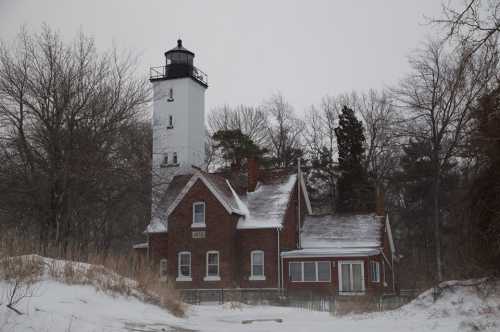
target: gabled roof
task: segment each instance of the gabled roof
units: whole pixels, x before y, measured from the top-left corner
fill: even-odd
[[[291,174],[282,170],[270,171],[262,177],[254,192],[246,193],[246,180],[242,181],[241,177],[233,174],[223,174],[207,173],[197,169],[195,173],[190,175],[176,176],[170,184],[165,194],[166,198],[160,202],[163,212],[155,215],[147,229],[147,233],[167,232],[168,217],[175,209],[197,181],[201,181],[221,204],[229,214],[237,214],[241,216],[237,225],[238,229],[282,228],[286,211],[297,181],[297,174]],[[311,213],[310,203],[302,176],[299,184],[303,190],[307,212]]]
[[[234,213],[242,215],[244,213],[238,209],[238,206],[229,186],[223,177],[206,173],[198,170],[191,178],[169,207],[167,210],[167,218],[171,214],[197,181],[201,181],[222,205],[226,210],[230,214]]]
[[[167,232],[168,228],[167,217],[167,209],[171,206],[175,199],[183,189],[189,181],[194,174],[187,174],[185,175],[178,175],[174,177],[168,186],[165,192],[162,196],[158,205],[158,208],[152,211],[152,218],[150,223],[147,227],[145,233],[163,233]]]
[[[317,216],[306,216],[302,230],[301,237],[301,244],[303,248],[380,248],[382,245],[382,233],[384,226],[384,222],[381,217],[374,214],[328,214]]]

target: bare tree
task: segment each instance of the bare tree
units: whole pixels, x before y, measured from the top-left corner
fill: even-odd
[[[500,0],[464,0],[464,4],[462,8],[458,10],[450,6],[443,6],[443,18],[433,19],[432,22],[443,25],[448,29],[447,38],[458,38],[462,44],[470,45],[470,54],[474,53],[480,48],[488,44],[496,44],[500,30]]]
[[[365,132],[367,148],[366,149],[365,169],[374,183],[378,195],[385,190],[385,186],[390,175],[396,167],[399,148],[399,139],[396,128],[400,121],[395,108],[386,92],[380,93],[374,90],[371,90],[360,95],[354,94],[352,96],[354,107],[361,115],[365,128]]]
[[[213,109],[208,116],[208,120],[209,134],[211,135],[220,130],[229,130],[240,129],[242,133],[250,137],[255,144],[264,147],[268,145],[268,137],[266,128],[267,120],[267,114],[261,109],[243,105],[232,108],[226,105],[222,107]]]
[[[306,116],[305,127],[302,135],[306,144],[309,156],[313,162],[313,168],[309,177],[310,182],[317,178],[321,181],[326,182],[328,188],[324,188],[328,193],[332,208],[335,201],[335,184],[337,175],[335,158],[337,153],[337,148],[335,130],[338,124],[338,115],[343,105],[344,99],[343,95],[339,97],[327,96],[323,98],[319,107],[312,106],[309,112]]]
[[[396,100],[407,115],[409,135],[416,138],[430,140],[431,147],[433,214],[436,267],[436,276],[438,281],[443,280],[443,266],[441,252],[441,220],[443,207],[440,201],[441,182],[444,165],[449,163],[463,143],[464,133],[471,120],[470,109],[487,87],[495,71],[497,63],[496,53],[488,49],[471,57],[471,47],[463,47],[458,51],[448,52],[444,43],[430,42],[426,47],[418,52],[410,61],[412,72],[402,81],[400,86],[393,90]]]
[[[134,74],[135,62],[132,57],[121,57],[116,49],[102,55],[98,54],[93,41],[81,34],[70,44],[66,45],[56,33],[45,26],[40,34],[32,35],[25,31],[21,32],[14,45],[2,44],[0,51],[0,138],[2,157],[6,162],[0,176],[0,181],[2,208],[8,211],[8,215],[29,227],[45,251],[50,244],[63,248],[79,243],[85,246],[99,236],[113,234],[112,220],[123,217],[118,208],[131,189],[133,174],[137,173],[137,169],[132,170],[131,157],[124,152],[124,143],[128,142],[129,134],[140,118],[142,109],[149,97],[146,80],[137,79]],[[109,246],[108,240],[101,245]]]
[[[292,106],[285,100],[282,94],[276,94],[264,103],[264,108],[269,116],[269,120],[267,124],[267,129],[270,142],[270,149],[274,163],[278,167],[288,167],[296,163],[297,159],[302,156],[301,134],[304,128],[304,122],[295,116]]]

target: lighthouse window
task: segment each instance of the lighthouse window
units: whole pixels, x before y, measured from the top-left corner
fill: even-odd
[[[178,164],[178,160],[177,153],[175,152],[173,152],[173,164]]]
[[[163,162],[163,164],[168,165],[168,154],[165,154]]]
[[[169,96],[167,100],[167,101],[172,102],[170,101],[174,101],[173,96],[173,88],[170,88],[169,90],[169,94],[168,94]]]
[[[173,128],[173,116],[171,115],[169,115],[169,123],[168,127],[171,128]]]

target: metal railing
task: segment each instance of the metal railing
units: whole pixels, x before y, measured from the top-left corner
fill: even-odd
[[[173,64],[164,66],[154,67],[150,67],[150,80],[153,80],[169,78],[179,78],[188,76],[193,78],[205,85],[208,85],[208,76],[201,70],[192,65]]]

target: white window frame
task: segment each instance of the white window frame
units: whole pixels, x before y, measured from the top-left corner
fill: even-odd
[[[331,283],[332,279],[332,274],[331,270],[332,266],[331,261],[322,260],[320,261],[289,261],[288,269],[289,273],[290,282],[297,283]],[[313,281],[305,281],[304,278],[304,263],[315,263],[315,280]],[[329,267],[329,279],[327,280],[319,280],[319,273],[318,266],[320,262],[324,262],[328,263]],[[291,280],[290,275],[291,268],[291,264],[295,264],[293,263],[299,263],[301,266],[301,280]]]
[[[206,205],[204,201],[196,201],[198,202],[194,202],[192,206],[192,223],[191,227],[194,228],[205,228],[206,226],[206,222],[205,224],[206,218]],[[203,205],[203,222],[195,222],[195,206],[199,206],[197,205]]]
[[[375,260],[371,260],[370,263],[370,277],[372,282],[379,283],[381,282],[380,274],[381,272],[380,266],[380,262]],[[375,275],[374,273],[375,271]]]
[[[212,251],[207,251],[206,256],[206,267],[205,265],[206,271],[204,281],[219,281],[221,280],[220,275],[220,255],[219,251],[211,250]],[[217,275],[215,275],[209,276],[208,273],[209,262],[208,258],[210,254],[216,254],[217,256]]]
[[[168,262],[166,258],[162,258],[159,262],[159,273],[160,281],[164,282],[165,281],[167,280],[167,264]]]
[[[355,260],[357,261],[339,261],[337,265],[338,267],[338,284],[340,295],[361,295],[365,294],[366,288],[365,281],[364,264],[365,266],[364,261],[360,260]],[[356,264],[360,264],[361,266],[362,291],[361,289],[360,293],[359,291],[343,291],[342,286],[342,265],[344,264],[349,264],[350,268],[350,274],[351,278],[350,282],[351,286],[351,289],[355,287],[353,287],[354,282],[352,270],[352,265]]]
[[[177,254],[178,265],[177,263],[178,269],[178,275],[176,279],[176,281],[192,281],[192,257],[191,252],[187,251],[182,251]],[[189,276],[185,276],[181,274],[181,256],[187,254],[189,255],[189,263],[190,261],[189,268]]]
[[[251,267],[251,274],[249,278],[250,281],[262,281],[266,280],[265,271],[265,252],[262,250],[253,250],[250,255],[251,261],[250,259]],[[262,275],[255,275],[254,272],[254,254],[262,254]]]

